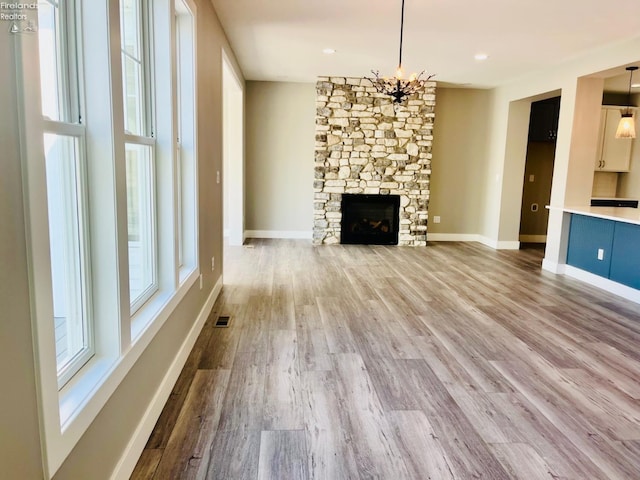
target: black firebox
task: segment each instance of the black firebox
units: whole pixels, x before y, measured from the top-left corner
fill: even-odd
[[[342,211],[341,232],[341,244],[398,245],[398,243],[400,195],[347,194],[343,194],[341,206]]]

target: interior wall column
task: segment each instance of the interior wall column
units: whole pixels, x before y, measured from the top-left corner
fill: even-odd
[[[570,206],[584,206],[590,203],[594,171],[594,160],[596,156],[604,79],[592,77],[582,77],[574,84],[563,87],[562,92],[557,145],[551,196],[551,206],[557,207]],[[558,210],[551,209],[549,217],[547,244],[542,268],[560,274],[565,263],[569,226],[569,216]]]

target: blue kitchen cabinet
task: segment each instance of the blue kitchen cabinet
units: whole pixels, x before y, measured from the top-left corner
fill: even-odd
[[[618,282],[636,289],[640,289],[640,226],[616,221],[615,226],[609,278],[614,281]]]
[[[599,218],[576,214],[572,214],[567,255],[567,264],[603,277],[609,277],[611,263],[614,232],[616,222]]]

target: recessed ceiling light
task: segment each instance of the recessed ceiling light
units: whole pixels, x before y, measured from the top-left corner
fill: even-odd
[[[332,48],[326,48],[322,50],[322,53],[329,55],[336,53],[336,50]]]
[[[479,53],[475,55],[474,54],[474,58],[479,61],[481,61],[485,60],[489,58],[489,55],[485,53]]]

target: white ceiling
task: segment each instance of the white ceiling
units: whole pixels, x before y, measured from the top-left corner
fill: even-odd
[[[640,0],[617,0],[613,2],[602,0],[462,0],[406,0],[403,63],[407,72],[425,70],[438,81],[477,87],[492,87],[580,55],[601,46],[640,36]],[[332,75],[360,77],[369,76],[371,69],[378,69],[382,75],[393,75],[398,55],[401,0],[211,0],[214,6],[247,80],[314,82],[317,76]],[[489,60],[477,62],[473,55],[480,52],[490,54]],[[335,55],[324,55],[321,50],[327,46],[338,50]]]

